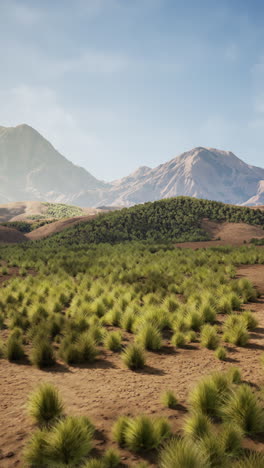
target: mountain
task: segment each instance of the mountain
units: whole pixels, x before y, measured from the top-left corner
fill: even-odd
[[[81,194],[82,187],[93,190],[104,188],[107,185],[99,181],[84,169],[75,165],[69,161],[63,156],[44,138],[35,130],[26,124],[15,127],[8,128],[4,127],[0,127],[0,202],[3,203],[15,201],[34,200],[65,202],[69,202]]]
[[[87,207],[108,206],[131,206],[135,204],[182,195],[219,201],[232,204],[255,205],[264,204],[264,169],[248,165],[231,152],[202,147],[192,149],[153,169],[145,166],[139,168],[127,177],[107,183],[98,180],[84,169],[74,165],[54,149],[52,145],[35,130],[27,125],[20,125],[13,128],[0,127],[0,203],[14,201],[37,200],[66,203]]]

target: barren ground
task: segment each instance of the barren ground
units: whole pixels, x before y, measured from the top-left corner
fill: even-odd
[[[27,364],[12,364],[5,360],[0,360],[0,447],[2,451],[1,468],[22,467],[22,451],[28,437],[35,428],[26,414],[25,405],[29,394],[41,381],[50,381],[58,387],[64,399],[68,414],[81,414],[89,416],[97,428],[93,454],[99,453],[107,447],[116,445],[111,441],[111,428],[114,421],[122,414],[135,416],[142,413],[168,417],[175,431],[179,430],[186,411],[187,397],[189,391],[202,376],[216,370],[225,370],[234,365],[241,368],[244,380],[259,388],[264,383],[264,373],[260,363],[260,357],[264,349],[264,264],[254,266],[244,266],[238,269],[238,276],[250,278],[262,294],[258,301],[244,307],[255,312],[260,325],[251,335],[250,344],[243,349],[229,345],[229,358],[225,363],[216,359],[213,352],[202,348],[196,343],[184,349],[175,350],[167,341],[161,353],[147,353],[147,366],[144,371],[132,372],[124,367],[118,354],[102,350],[97,363],[91,366],[74,367],[66,366],[60,363],[50,371],[41,371]],[[179,397],[180,404],[177,410],[164,409],[160,401],[160,394],[167,389],[173,389]],[[131,466],[142,458],[125,451],[121,450],[123,466]],[[261,451],[264,447],[264,440],[248,440],[246,445]],[[155,467],[155,455],[151,454],[147,460]],[[128,333],[124,335],[126,341],[131,339]]]

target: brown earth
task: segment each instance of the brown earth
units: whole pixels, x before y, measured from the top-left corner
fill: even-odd
[[[259,323],[258,328],[250,334],[250,344],[242,349],[229,345],[228,359],[225,363],[216,359],[213,352],[203,348],[197,343],[183,349],[176,350],[165,340],[163,350],[158,353],[147,353],[147,367],[141,372],[132,372],[124,367],[118,354],[101,349],[97,363],[91,366],[72,367],[59,363],[54,369],[44,372],[26,364],[12,364],[5,360],[0,360],[0,446],[2,453],[1,468],[12,468],[22,466],[22,454],[23,448],[34,427],[26,413],[25,404],[29,394],[40,382],[47,381],[51,382],[59,388],[65,402],[68,414],[82,414],[90,417],[97,428],[93,454],[101,453],[107,447],[116,445],[111,441],[111,428],[115,420],[122,414],[134,416],[144,413],[154,416],[168,416],[174,430],[179,431],[186,413],[187,395],[201,377],[217,370],[224,371],[231,366],[237,366],[242,370],[243,378],[257,388],[263,386],[264,374],[259,361],[264,349],[264,264],[255,266],[244,266],[238,269],[238,277],[250,277],[261,293],[258,302],[247,305],[246,308],[254,311]],[[167,389],[173,389],[178,396],[180,404],[176,410],[165,409],[160,402],[160,394]],[[141,457],[121,449],[123,466],[133,466]],[[264,441],[247,439],[245,445],[261,451],[264,447]],[[150,454],[146,457],[152,466],[157,466],[157,455]],[[131,341],[131,336],[124,333],[124,342]],[[224,320],[220,315],[219,320]]]
[[[70,218],[64,219],[45,225],[34,230],[25,236],[30,240],[38,240],[43,239],[52,235],[56,233],[60,232],[77,224],[88,221],[95,218],[98,215],[96,214],[92,215]]]
[[[24,234],[14,229],[3,226],[0,225],[0,243],[20,243],[28,241]]]

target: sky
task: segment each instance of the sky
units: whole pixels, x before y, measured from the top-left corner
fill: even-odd
[[[142,166],[154,167],[196,146],[212,147],[232,151],[247,163],[264,167],[264,0],[103,0],[0,0],[0,126],[15,126],[22,123],[31,125],[53,144],[58,151],[76,164],[84,167],[96,177],[108,181],[125,176]]]

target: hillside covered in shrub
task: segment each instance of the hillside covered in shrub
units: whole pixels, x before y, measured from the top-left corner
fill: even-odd
[[[253,210],[249,208],[229,205],[218,202],[187,197],[177,197],[138,205],[113,212],[103,214],[88,222],[79,224],[74,227],[54,236],[45,242],[54,243],[65,243],[70,244],[78,242],[100,243],[103,242],[115,243],[124,241],[139,240],[162,241],[177,241],[179,242],[205,240],[210,239],[209,234],[202,229],[201,222],[205,218],[215,221],[235,222],[237,223],[241,222],[253,225],[264,225],[264,212],[260,210]]]

